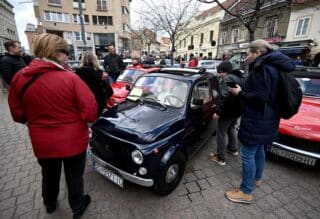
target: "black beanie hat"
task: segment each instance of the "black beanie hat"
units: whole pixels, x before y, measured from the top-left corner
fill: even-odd
[[[228,73],[232,72],[233,68],[232,64],[228,61],[224,61],[220,63],[217,67],[217,72],[220,73]]]

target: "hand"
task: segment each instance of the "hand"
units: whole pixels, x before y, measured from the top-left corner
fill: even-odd
[[[214,113],[212,118],[215,119],[219,119],[220,117],[218,114]]]
[[[236,96],[238,96],[238,95],[242,89],[241,88],[237,83],[235,88],[233,88],[229,87],[228,89],[230,93],[231,93]]]
[[[103,72],[102,76],[102,80],[104,80],[108,79],[108,73],[104,72]]]

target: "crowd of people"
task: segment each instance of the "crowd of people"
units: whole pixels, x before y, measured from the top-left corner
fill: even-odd
[[[73,72],[66,64],[68,57],[68,44],[64,39],[56,35],[46,33],[38,36],[35,41],[33,50],[35,58],[31,61],[22,54],[20,42],[10,41],[4,44],[8,52],[0,61],[0,71],[4,81],[9,90],[8,102],[13,120],[19,123],[27,124],[33,148],[34,153],[42,170],[42,194],[47,213],[52,213],[56,210],[62,164],[64,166],[65,176],[68,192],[68,199],[74,218],[80,218],[89,204],[91,199],[89,195],[84,193],[84,186],[83,177],[86,160],[86,151],[89,139],[88,130],[88,123],[94,122],[106,106],[106,101],[112,94],[111,85],[125,68],[121,57],[117,55],[113,44],[108,47],[109,53],[104,59],[104,70],[100,70],[97,56],[90,51],[84,52],[81,56],[81,67]],[[226,150],[236,157],[240,153],[242,161],[242,181],[239,188],[228,191],[224,195],[233,202],[251,203],[254,187],[260,185],[265,162],[264,145],[269,144],[276,138],[280,119],[276,102],[278,79],[279,70],[289,72],[294,70],[295,64],[289,57],[277,51],[273,51],[272,46],[264,40],[257,40],[250,43],[247,52],[247,62],[249,66],[249,74],[245,81],[238,62],[233,59],[233,55],[228,50],[224,55],[223,60],[217,68],[220,78],[220,90],[214,110],[213,119],[218,120],[217,142],[217,151],[209,155],[210,160],[222,166],[226,165]],[[192,55],[189,60],[189,67],[196,66],[197,59]],[[139,57],[133,57],[133,65],[140,65]],[[238,122],[241,118],[240,127]],[[180,58],[180,62],[185,61]]]

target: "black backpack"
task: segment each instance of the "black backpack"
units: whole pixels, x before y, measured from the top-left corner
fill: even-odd
[[[298,111],[301,104],[302,98],[302,90],[299,83],[291,74],[287,72],[279,71],[278,90],[277,95],[279,107],[279,114],[282,119],[288,119],[295,115]]]

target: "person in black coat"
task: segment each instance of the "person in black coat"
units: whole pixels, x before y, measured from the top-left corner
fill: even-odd
[[[235,202],[252,203],[252,193],[255,185],[258,186],[260,185],[264,167],[265,159],[264,145],[272,144],[277,136],[280,119],[277,99],[279,71],[292,72],[295,68],[294,62],[290,58],[278,51],[274,51],[271,45],[264,40],[256,40],[250,43],[247,52],[247,61],[250,65],[251,70],[243,88],[237,85],[236,88],[228,88],[233,95],[240,97],[243,103],[243,110],[239,132],[238,136],[240,141],[240,152],[242,160],[242,182],[239,188],[224,193],[228,199]]]
[[[214,109],[213,119],[218,119],[217,136],[217,153],[210,153],[210,160],[215,162],[222,166],[226,165],[225,160],[226,149],[233,155],[238,155],[237,146],[237,136],[236,125],[239,118],[242,112],[241,102],[239,97],[233,95],[229,92],[228,88],[237,84],[242,86],[242,73],[238,70],[232,70],[233,68],[232,64],[228,61],[223,61],[218,65],[217,70],[221,78],[220,85],[220,91],[218,96],[216,100],[216,105]]]
[[[108,48],[108,55],[105,56],[103,66],[105,70],[108,74],[109,76],[109,80],[111,84],[115,82],[120,74],[125,68],[126,67],[125,64],[124,64],[121,56],[116,54],[115,49],[113,45],[109,45]]]
[[[4,46],[8,52],[1,58],[0,63],[0,74],[2,75],[4,82],[8,85],[10,85],[12,79],[16,72],[17,72],[21,69],[26,66],[25,62],[22,58],[22,50],[20,42],[12,40],[5,42]]]
[[[106,104],[108,100],[112,95],[113,91],[110,85],[107,81],[108,77],[108,74],[100,69],[99,70],[99,65],[98,60],[96,55],[89,51],[83,53],[81,63],[81,67],[77,69],[75,71],[78,76],[87,84],[90,89],[94,94],[98,105],[98,113],[101,114],[104,108],[105,109],[106,108]]]

